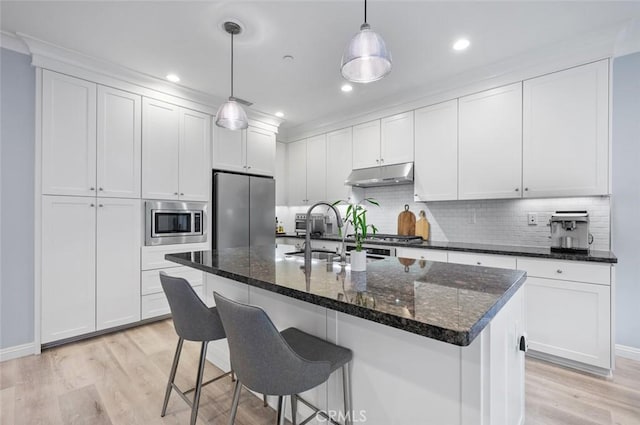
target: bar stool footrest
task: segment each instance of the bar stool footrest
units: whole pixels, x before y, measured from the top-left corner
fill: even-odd
[[[298,395],[293,395],[297,400],[301,402],[314,411],[312,415],[308,417],[301,422],[298,423],[298,425],[305,425],[315,418],[319,415],[326,419],[330,423],[334,425],[343,425],[337,422],[332,418],[325,412],[314,405],[308,401]]]

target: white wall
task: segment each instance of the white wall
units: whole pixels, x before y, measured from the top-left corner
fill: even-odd
[[[612,238],[612,248],[619,260],[616,270],[616,342],[626,346],[635,347],[640,350],[640,52],[615,59],[613,65],[613,153]]]
[[[33,230],[34,218],[35,101],[35,72],[29,56],[2,48],[0,54],[0,222],[0,349],[8,348],[32,342],[34,337],[34,234]]]

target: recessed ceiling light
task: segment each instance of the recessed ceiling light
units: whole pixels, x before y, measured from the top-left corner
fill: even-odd
[[[290,62],[294,60],[294,57],[291,55],[285,55],[282,57],[283,61],[288,62]]]
[[[168,74],[165,78],[171,82],[172,82],[176,83],[180,81],[180,79],[177,75],[173,74]]]
[[[470,41],[467,39],[458,39],[453,45],[453,49],[457,51],[461,51],[467,49],[470,45]]]
[[[354,89],[353,88],[350,84],[344,84],[341,86],[341,90],[344,92],[350,92]]]
[[[280,111],[279,111],[275,113],[275,117],[276,116],[281,118],[284,117],[284,113]]]

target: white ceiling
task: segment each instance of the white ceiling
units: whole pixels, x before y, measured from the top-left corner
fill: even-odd
[[[239,1],[222,2],[148,1],[141,2],[97,1],[60,2],[1,1],[1,30],[22,33],[160,78],[171,72],[178,74],[182,85],[221,97],[229,96],[229,36],[218,27],[230,17],[238,20],[247,28],[236,40],[236,95],[254,102],[255,109],[270,113],[282,110],[285,114],[285,128],[328,117],[346,116],[391,98],[398,93],[406,93],[503,60],[605,28],[622,28],[633,18],[640,18],[640,1],[622,2],[483,2],[369,1],[368,21],[384,38],[393,55],[394,67],[390,75],[381,81],[366,85],[357,85],[350,94],[340,92],[342,82],[339,66],[343,49],[362,21],[362,1]],[[462,36],[468,37],[472,43],[467,52],[454,52],[451,48],[452,41]],[[295,56],[293,62],[287,63],[281,59],[285,55]]]

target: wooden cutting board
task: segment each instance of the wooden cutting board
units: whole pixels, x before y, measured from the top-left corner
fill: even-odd
[[[416,236],[420,236],[424,240],[429,240],[430,225],[426,217],[425,211],[421,210],[419,213],[419,218],[416,223],[416,228],[415,232]]]
[[[415,234],[416,219],[415,214],[409,211],[409,206],[405,204],[404,211],[399,214],[398,219],[398,235],[405,236],[414,236]]]

